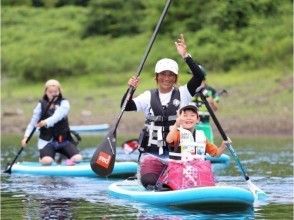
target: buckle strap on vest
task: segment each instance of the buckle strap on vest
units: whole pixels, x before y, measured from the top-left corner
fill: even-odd
[[[161,116],[155,116],[149,115],[145,117],[147,118],[146,119],[149,121],[159,122],[168,121],[175,121],[177,117],[176,115],[172,115],[167,117]]]

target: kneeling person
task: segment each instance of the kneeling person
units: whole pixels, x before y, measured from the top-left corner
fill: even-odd
[[[70,108],[69,101],[62,96],[60,83],[54,79],[50,79],[45,84],[45,88],[43,97],[34,109],[32,118],[26,129],[24,136],[21,142],[22,146],[25,147],[31,132],[33,131],[34,127],[38,127],[40,131],[38,143],[38,147],[40,155],[39,161],[44,165],[51,165],[55,158],[55,153],[60,153],[68,158],[67,165],[74,165],[82,160],[82,156],[77,148],[73,142],[74,142],[70,134],[70,131],[68,119],[68,115]]]

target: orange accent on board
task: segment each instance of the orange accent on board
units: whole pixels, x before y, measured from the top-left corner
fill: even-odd
[[[105,168],[106,169],[108,168],[111,161],[111,158],[112,156],[105,152],[100,152],[96,161],[96,164],[101,166]]]

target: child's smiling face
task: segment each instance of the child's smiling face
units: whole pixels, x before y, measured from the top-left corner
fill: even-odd
[[[196,124],[197,123],[199,122],[199,118],[197,113],[195,111],[188,109],[184,110],[183,110],[180,115],[180,119],[182,128],[190,130],[193,130]]]

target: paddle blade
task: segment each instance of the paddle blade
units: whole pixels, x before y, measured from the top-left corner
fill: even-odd
[[[261,190],[261,189],[251,182],[250,178],[249,180],[245,181],[247,182],[247,185],[249,189],[253,194],[256,201],[259,200],[257,201],[262,201],[266,200],[267,196],[265,192]]]
[[[11,168],[12,168],[11,164],[8,163],[5,171],[2,172],[6,173],[11,174]]]
[[[17,154],[11,163],[8,163],[7,166],[6,170],[3,172],[6,173],[11,174],[11,170],[13,165],[16,161],[19,156],[22,152],[24,148],[25,147],[21,147],[18,152]],[[31,135],[29,136],[31,136],[35,129],[31,132]],[[28,137],[27,141],[27,143],[29,139]]]
[[[97,148],[92,157],[90,164],[92,169],[97,175],[105,177],[110,175],[112,172],[114,167],[116,152],[116,137],[115,132],[111,131],[110,131],[103,141]]]

